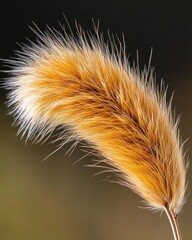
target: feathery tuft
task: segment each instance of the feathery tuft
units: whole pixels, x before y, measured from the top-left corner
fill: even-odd
[[[11,90],[9,96],[9,104],[12,108],[12,112],[16,117],[16,121],[20,126],[20,131],[29,138],[37,138],[41,140],[50,133],[58,126],[63,125],[68,129],[70,137],[74,139],[85,140],[103,157],[108,164],[121,172],[121,183],[127,185],[143,198],[151,207],[161,210],[166,208],[178,215],[184,201],[186,167],[184,161],[184,156],[177,129],[177,123],[172,116],[170,104],[166,103],[166,92],[162,87],[158,90],[155,85],[152,70],[140,72],[137,68],[130,68],[123,51],[118,51],[116,45],[112,43],[109,48],[98,35],[94,37],[88,34],[88,38],[80,29],[78,39],[66,34],[62,35],[56,31],[50,30],[44,33],[37,31],[38,41],[30,46],[25,46],[15,59],[7,61],[11,66],[11,76],[6,85]]]

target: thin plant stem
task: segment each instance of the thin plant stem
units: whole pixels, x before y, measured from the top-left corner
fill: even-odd
[[[174,238],[174,240],[182,240],[182,238],[178,222],[177,217],[176,213],[175,215],[174,213],[171,209],[170,211],[167,207],[165,207],[165,211],[169,220],[172,230]]]

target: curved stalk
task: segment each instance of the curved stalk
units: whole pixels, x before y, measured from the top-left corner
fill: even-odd
[[[172,230],[174,238],[174,240],[182,240],[182,238],[179,226],[177,219],[177,215],[175,215],[173,211],[169,210],[166,206],[165,209],[165,211],[169,220]]]

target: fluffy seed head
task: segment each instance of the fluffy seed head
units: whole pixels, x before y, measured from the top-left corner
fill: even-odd
[[[23,134],[27,134],[27,138],[37,137],[41,139],[51,132],[58,126],[63,125],[68,129],[69,137],[79,140],[86,140],[105,160],[111,166],[121,174],[121,183],[130,187],[144,199],[151,206],[156,209],[162,209],[166,206],[175,213],[179,212],[183,204],[185,187],[185,171],[184,156],[177,129],[177,122],[172,117],[170,104],[166,103],[165,90],[159,89],[155,86],[153,74],[150,70],[141,72],[136,68],[130,67],[122,50],[118,51],[113,43],[108,47],[100,37],[87,36],[80,30],[78,38],[51,31],[44,33],[37,32],[39,39],[37,43],[23,48],[14,60],[7,61],[11,64],[11,76],[6,85],[10,88],[9,103],[12,107],[16,120],[20,125],[20,130]]]

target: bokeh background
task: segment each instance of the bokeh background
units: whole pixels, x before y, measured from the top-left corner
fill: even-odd
[[[103,181],[107,178],[107,173],[93,177],[98,169],[83,167],[90,162],[92,157],[87,157],[75,164],[74,163],[85,154],[78,145],[71,155],[64,154],[70,147],[70,143],[51,156],[45,161],[41,161],[58,146],[53,144],[35,145],[28,143],[16,136],[17,128],[11,126],[13,119],[7,115],[8,111],[5,104],[6,96],[6,91],[1,88],[0,93],[0,239],[5,240],[106,240],[137,240],[141,239],[154,240],[171,240],[172,236],[169,224],[164,214],[154,213],[142,208],[141,199],[125,187]],[[32,40],[37,39],[28,26],[34,21],[43,31],[46,24],[60,30],[58,20],[62,23],[66,23],[62,14],[65,14],[73,30],[74,28],[74,17],[85,28],[92,28],[92,18],[100,21],[100,28],[106,37],[108,29],[120,36],[124,33],[127,51],[131,64],[136,58],[136,53],[138,49],[141,68],[148,63],[151,47],[153,47],[152,65],[156,67],[157,83],[162,79],[169,85],[168,96],[175,91],[173,103],[177,113],[181,115],[180,127],[183,140],[192,136],[192,38],[192,6],[190,1],[161,1],[151,0],[139,1],[129,0],[93,1],[55,0],[53,1],[0,1],[0,57],[7,59],[14,55],[14,50],[21,49],[16,43],[27,42],[26,37]],[[192,240],[192,214],[191,195],[189,195],[183,211],[179,218],[184,240]],[[191,139],[185,144],[185,149],[189,149],[187,154],[190,162],[192,154]],[[188,187],[187,194],[191,193],[191,167],[188,172]],[[6,73],[1,73],[1,79],[7,77]],[[4,68],[2,62],[0,68]]]

